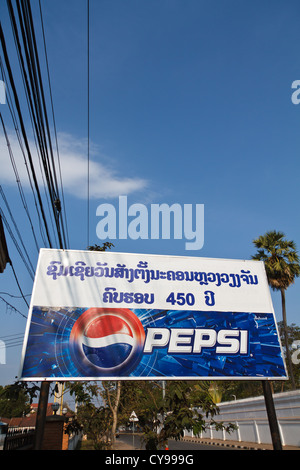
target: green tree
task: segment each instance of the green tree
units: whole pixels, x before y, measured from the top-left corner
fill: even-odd
[[[287,361],[292,387],[294,389],[296,389],[290,352],[289,353],[286,308],[285,291],[290,285],[294,283],[296,277],[300,276],[300,265],[295,243],[284,238],[285,234],[279,231],[269,231],[264,235],[257,237],[253,242],[258,251],[251,259],[264,261],[267,276],[269,284],[272,289],[281,293],[282,309],[282,314],[285,346]]]
[[[113,382],[110,381],[106,382],[103,381],[102,384],[103,389],[101,393],[101,396],[108,407],[110,411],[112,418],[112,422],[110,434],[110,440],[112,444],[114,444],[118,421],[118,413],[119,405],[121,390],[121,381]]]
[[[8,418],[16,417],[20,417],[29,413],[30,411],[30,401],[25,389],[16,384],[12,384],[4,387],[0,386],[0,416]]]
[[[102,381],[101,383],[87,382],[71,382],[66,386],[71,395],[75,395],[78,409],[76,426],[80,429],[87,433],[94,444],[95,449],[104,448],[114,444],[118,420],[118,414],[121,389],[121,381]]]
[[[157,448],[158,443],[157,428],[160,423],[158,419],[158,414],[163,404],[162,382],[158,381],[123,381],[122,386],[119,408],[119,424],[125,426],[129,425],[129,419],[132,412],[135,411],[139,420],[135,427],[141,429],[144,434],[144,440],[148,450]]]
[[[105,242],[101,245],[103,246],[100,246],[96,244],[92,245],[93,246],[89,246],[86,248],[90,251],[106,251],[108,249],[112,249],[110,248],[114,247],[113,243],[109,242]]]
[[[112,422],[112,418],[110,410],[104,406],[97,406],[92,403],[83,403],[78,407],[78,411],[76,421],[76,429],[73,424],[73,429],[75,432],[80,429],[86,435],[88,440],[92,441],[95,450],[111,450],[111,442],[109,436]]]
[[[185,381],[171,381],[166,381],[165,389],[163,394],[162,382],[156,381],[148,381],[124,382],[120,402],[120,417],[124,424],[127,424],[130,414],[134,409],[139,419],[138,426],[143,432],[143,440],[147,450],[153,450],[164,447],[168,439],[173,439],[178,440],[182,438],[185,430],[189,431],[193,430],[194,435],[198,435],[210,424],[214,425],[217,429],[225,429],[229,432],[235,427],[230,424],[227,427],[213,419],[218,414],[218,409],[212,398],[209,390],[210,382],[190,381],[186,382]]]
[[[159,434],[159,439],[163,442],[170,438],[177,440],[181,439],[184,435],[184,430],[193,431],[194,436],[198,436],[210,425],[214,426],[216,430],[224,430],[229,433],[235,429],[235,425],[228,423],[227,425],[214,419],[219,411],[211,393],[211,383],[207,382],[197,382],[171,381],[167,390],[165,402],[162,411],[164,415],[163,426]]]
[[[67,385],[67,389],[72,397],[74,394],[77,405],[76,421],[72,423],[72,427],[70,430],[77,431],[82,430],[93,443],[93,447],[97,450],[110,448],[111,442],[110,438],[112,423],[112,415],[111,411],[102,400],[101,395],[101,386],[96,383],[86,381],[88,382],[69,382]]]

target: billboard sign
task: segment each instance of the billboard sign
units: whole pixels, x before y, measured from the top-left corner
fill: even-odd
[[[41,249],[39,257],[23,348],[20,373],[20,380],[95,380],[166,379],[281,380],[287,378],[270,292],[263,263],[259,261],[217,259],[88,251]]]

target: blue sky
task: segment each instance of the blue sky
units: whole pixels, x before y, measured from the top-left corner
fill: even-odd
[[[292,82],[300,78],[299,42],[300,38],[300,6],[298,1],[178,0],[90,0],[90,198],[89,241],[87,235],[87,23],[86,0],[41,1],[42,5],[64,187],[70,245],[70,249],[85,249],[88,244],[102,244],[96,235],[97,218],[96,208],[107,201],[118,208],[118,195],[128,195],[128,204],[141,203],[149,207],[153,203],[205,204],[204,247],[198,251],[185,251],[184,240],[114,240],[114,251],[222,258],[249,259],[255,252],[252,240],[270,230],[281,230],[300,247],[299,194],[300,106],[292,104]],[[0,138],[1,182],[35,267],[38,255],[22,208],[1,129]],[[24,332],[26,321],[19,313],[9,312],[1,301],[1,336]],[[18,371],[21,347],[7,348],[7,365],[0,365],[0,383],[12,382]],[[26,194],[32,207],[31,196],[7,105],[0,105],[19,167]],[[287,291],[287,311],[289,323],[300,325],[299,308],[299,280]],[[32,282],[11,241],[7,235],[10,255],[20,277],[23,292],[31,294]],[[19,73],[5,2],[1,4],[1,20],[16,77]],[[9,266],[1,276],[1,292],[20,295]],[[46,88],[47,83],[41,36],[38,1],[32,3]],[[28,310],[22,300],[2,295],[26,316]],[[281,320],[280,294],[272,293],[277,321]],[[22,84],[19,78],[18,87],[22,95]]]

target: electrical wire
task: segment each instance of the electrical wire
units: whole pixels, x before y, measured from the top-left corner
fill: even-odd
[[[24,337],[24,333],[17,333],[13,334],[0,336],[0,339],[6,341],[10,341],[19,340],[19,339]]]
[[[7,4],[13,32],[25,89],[27,95],[28,105],[32,119],[33,127],[41,161],[49,198],[53,217],[60,248],[67,248],[67,243],[66,236],[67,230],[61,212],[61,204],[58,187],[58,182],[51,139],[50,129],[40,64],[39,60],[37,44],[31,9],[30,2],[26,0],[16,1],[17,13],[19,23],[20,35],[19,34],[15,15],[11,0],[7,0]],[[54,109],[51,88],[50,78],[45,39],[44,44],[48,74],[48,81],[50,88],[50,97],[53,118],[54,116]],[[32,162],[31,155],[28,155],[30,164],[30,168],[35,184],[36,182],[35,170]],[[49,236],[49,230],[44,215],[43,217],[44,223],[50,248],[53,246]],[[41,204],[41,200],[36,183],[35,185],[42,213],[44,213],[44,209]],[[54,117],[54,124],[56,139],[57,144],[57,135]],[[44,40],[45,38],[43,26],[42,26]],[[59,169],[61,176],[60,162],[59,160]],[[21,45],[21,39],[22,37],[23,51]],[[24,131],[21,125],[23,135]]]
[[[22,295],[20,296],[15,295],[8,292],[2,291],[0,291],[0,295],[7,295],[13,298],[22,298],[23,296]],[[24,297],[27,297],[31,296],[31,294],[28,294],[24,295]]]
[[[34,202],[37,214],[39,225],[41,235],[44,246],[48,245],[47,244],[38,207],[37,200],[34,191],[31,178],[26,160],[25,152],[17,122],[17,119],[13,108],[11,96],[9,87],[7,85],[6,89],[6,93],[7,103],[12,119],[17,137],[24,160],[25,165],[31,190],[33,194]],[[34,239],[37,250],[39,252],[39,247],[32,220],[21,182],[21,180],[17,168],[12,149],[1,113],[0,112],[0,117],[8,149],[11,162],[16,179],[22,203],[29,221],[31,229]],[[8,83],[2,61],[0,56],[0,66],[5,83]],[[31,114],[30,117],[32,119]]]
[[[26,62],[29,81],[26,81],[28,96],[32,96],[32,100],[30,100],[31,111],[34,118],[35,130],[43,166],[44,173],[48,190],[53,213],[59,239],[60,248],[62,245],[60,230],[58,224],[58,215],[55,205],[55,201],[59,199],[58,195],[56,174],[51,140],[43,87],[35,37],[31,15],[30,5],[22,1],[17,3],[18,16]],[[12,22],[16,37],[18,33],[14,19],[14,15],[10,0],[8,0]],[[23,59],[21,63],[24,75],[26,73]],[[19,47],[19,42],[16,43],[17,47]]]
[[[49,90],[50,98],[52,113],[53,122],[55,138],[59,169],[62,198],[63,203],[65,220],[66,228],[66,235],[68,244],[69,246],[69,239],[67,219],[65,202],[63,186],[62,179],[62,175],[60,157],[58,142],[57,132],[55,119],[54,106],[52,94],[52,89],[51,84],[49,67],[47,50],[45,34],[43,18],[42,11],[41,0],[39,0],[39,4],[41,24],[42,29],[44,49],[47,71]]]
[[[58,180],[54,155],[46,102],[33,19],[30,2],[29,0],[16,0],[16,16],[11,0],[7,0],[7,4],[27,102],[41,173],[43,179],[50,217],[50,222],[54,221],[55,228],[54,235],[58,237],[59,247],[63,249],[67,248],[69,241],[59,150],[52,92],[45,34],[41,4],[39,0],[40,15],[50,98],[55,139],[60,186],[59,192],[58,185]],[[1,22],[0,23],[0,43],[2,50],[4,62],[0,59],[0,68],[7,87],[9,99],[9,108],[24,160],[37,211],[42,237],[45,244],[47,239],[49,247],[53,247],[52,237],[50,235],[49,223],[41,194],[33,156],[29,143],[15,80],[11,66]],[[0,214],[13,241],[31,278],[34,279],[34,269],[17,225],[3,190],[0,185],[0,193],[10,216],[21,245],[22,250],[1,208]],[[15,160],[5,127],[3,118],[0,112],[1,120],[12,166],[14,171],[22,202],[30,223],[37,249],[39,248],[28,206],[24,194]],[[22,297],[29,309],[29,305],[22,290],[11,259],[9,262]],[[89,51],[88,53],[88,179],[89,177]],[[25,318],[26,317],[0,294],[0,300],[4,302],[8,308],[18,313]],[[8,348],[17,345],[20,338],[14,336]],[[88,49],[89,47],[89,23],[88,25]],[[60,191],[63,199],[61,205]],[[4,63],[6,68],[7,76],[5,72]]]
[[[60,223],[61,205],[58,187],[58,183],[53,152],[47,111],[40,66],[35,33],[31,8],[29,0],[21,0],[21,4],[25,21],[25,27],[27,31],[27,36],[31,38],[33,49],[30,57],[35,58],[37,77],[37,82],[39,86],[41,101],[41,112],[44,118],[50,153],[50,159],[48,156],[48,163],[50,170],[48,173],[51,184],[53,209],[54,216],[57,227],[57,231],[59,239],[60,248],[64,248],[66,245],[66,241],[62,223]]]
[[[18,333],[20,334],[16,334],[1,336],[0,339],[0,350],[5,350],[8,348],[19,346],[23,344],[24,338],[24,334],[22,333]]]
[[[2,219],[5,224],[7,229],[14,244],[31,278],[34,280],[34,272],[31,271],[31,268],[28,263],[17,241],[9,224],[0,206],[0,215]]]
[[[35,245],[38,251],[39,249],[38,244],[34,228],[30,214],[25,196],[17,168],[12,150],[6,130],[4,122],[2,116],[1,112],[0,114],[0,118],[2,125],[5,137],[7,144],[9,154],[15,176],[19,191],[20,197],[28,219],[30,224],[31,230],[33,234]]]
[[[13,94],[18,116],[20,122],[21,130],[26,149],[31,171],[38,200],[41,212],[42,217],[46,231],[46,233],[50,248],[52,248],[52,244],[51,240],[47,221],[40,192],[38,183],[33,162],[24,124],[17,92],[14,81],[9,59],[7,51],[6,44],[2,27],[1,22],[0,23],[0,39],[5,62]]]
[[[32,264],[31,259],[28,253],[26,248],[15,220],[12,213],[9,205],[3,190],[2,186],[0,184],[0,194],[5,204],[10,216],[13,223],[20,242],[23,248],[24,254],[26,255],[27,259],[27,261],[33,273],[35,272],[34,268]]]
[[[29,305],[26,299],[25,295],[24,295],[22,290],[18,279],[14,268],[12,263],[10,260],[10,263],[15,279],[20,291],[21,295],[27,306],[29,309]]]
[[[19,314],[26,319],[28,318],[21,312],[7,301],[1,296],[0,295],[0,300],[2,300],[10,309]]]

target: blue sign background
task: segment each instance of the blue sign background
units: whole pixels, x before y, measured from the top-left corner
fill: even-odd
[[[179,310],[139,309],[130,309],[140,321],[146,333],[148,328],[201,328],[218,330],[248,330],[248,354],[216,354],[216,347],[202,348],[201,353],[168,353],[168,346],[155,348],[151,354],[145,354],[140,348],[138,358],[133,367],[122,370],[116,375],[109,366],[106,372],[88,361],[75,357],[70,341],[70,336],[75,324],[88,308],[52,308],[34,306],[32,312],[28,340],[21,374],[21,378],[27,380],[32,379],[61,378],[68,380],[117,378],[126,379],[183,378],[198,379],[202,378],[217,379],[262,379],[267,378],[282,379],[287,378],[273,313],[229,312],[214,312]],[[114,344],[109,348],[116,348]]]

